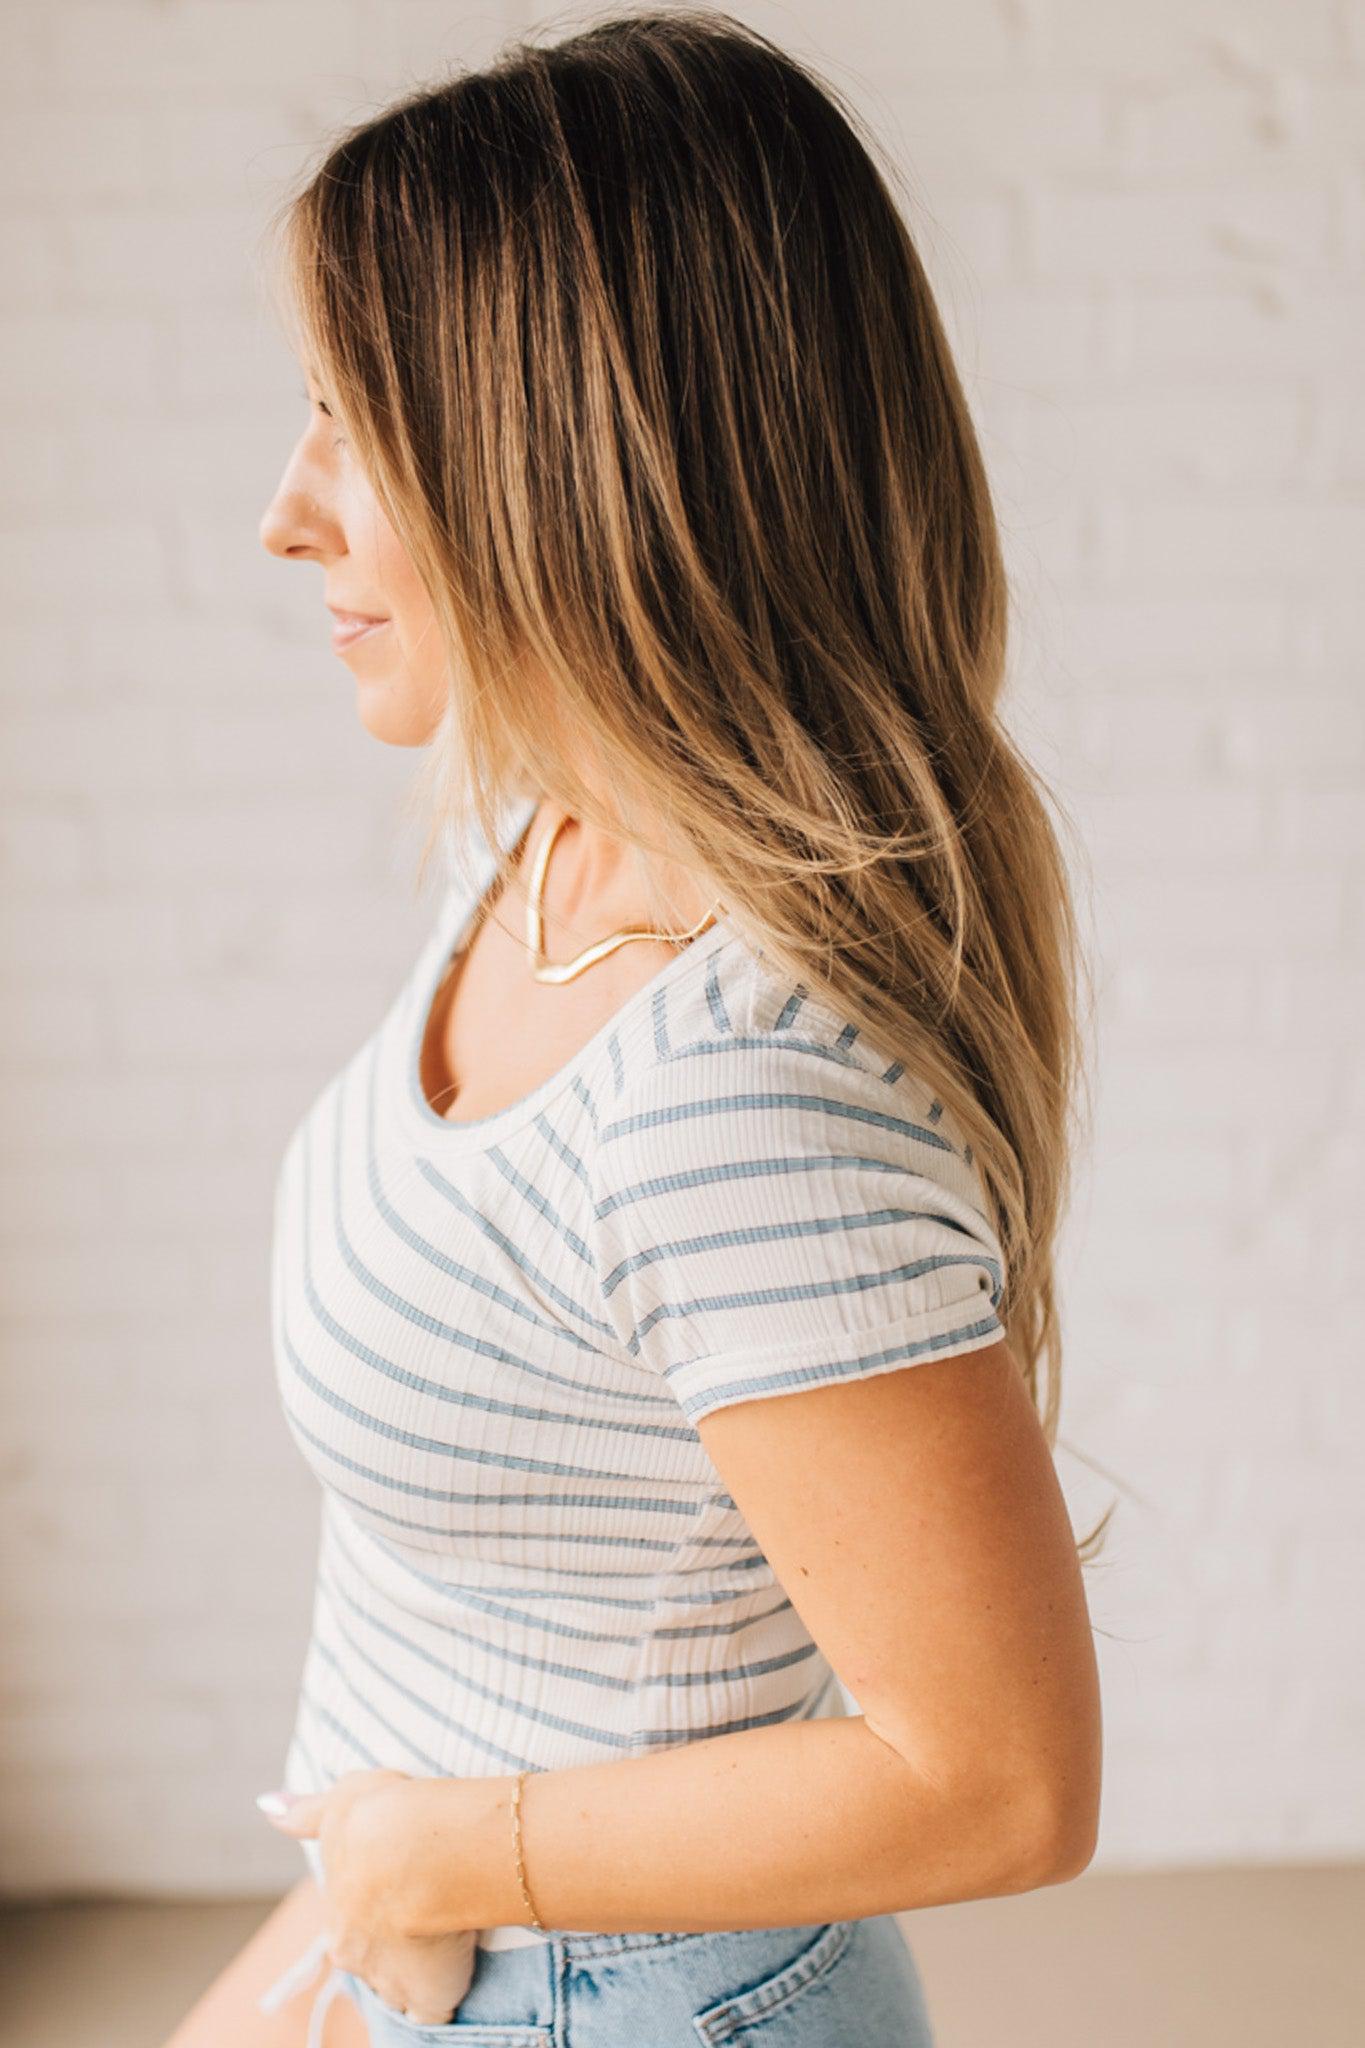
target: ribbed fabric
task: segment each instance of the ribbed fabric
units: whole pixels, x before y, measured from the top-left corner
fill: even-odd
[[[444,1121],[422,1098],[418,1056],[435,986],[493,872],[487,847],[474,886],[452,880],[427,943],[381,1024],[312,1104],[290,1138],[276,1185],[271,1316],[279,1390],[288,1427],[323,1489],[315,1603],[283,1784],[316,1791],[353,1768],[464,1776],[549,1769],[650,1751],[722,1732],[847,1711],[837,1685],[702,1445],[695,1424],[715,1407],[972,1351],[999,1339],[1003,1260],[972,1164],[925,1087],[875,1053],[852,1027],[776,978],[724,920],[673,956],[565,1068],[511,1107],[468,1124]],[[528,799],[511,812],[509,846],[536,808]],[[516,1928],[484,1945],[540,1938]]]

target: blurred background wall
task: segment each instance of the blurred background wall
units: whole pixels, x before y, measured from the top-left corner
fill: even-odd
[[[1361,1422],[1365,703],[1365,406],[1365,8],[1353,0],[818,0],[735,10],[814,64],[857,105],[899,167],[989,459],[1014,582],[1014,660],[1006,718],[1057,796],[1094,958],[1099,1090],[1061,1272],[1069,1355],[1058,1467],[1079,1532],[1119,1494],[1105,1559],[1086,1576],[1104,1677],[1108,1756],[1099,1870],[1357,1858],[1364,1849]],[[277,1411],[267,1323],[270,1204],[279,1151],[295,1116],[377,1019],[428,927],[398,809],[415,760],[369,738],[328,640],[320,580],[265,556],[256,527],[304,415],[295,365],[260,292],[253,253],[267,210],[331,127],[547,18],[520,8],[371,0],[4,0],[0,106],[3,703],[0,707],[0,1890],[257,1895],[293,1881],[301,1861],[251,1804],[280,1774],[304,1645],[318,1503]]]

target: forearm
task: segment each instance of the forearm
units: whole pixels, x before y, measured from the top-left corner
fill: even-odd
[[[922,1777],[858,1715],[739,1731],[620,1760],[527,1774],[521,1800],[523,1860],[532,1903],[543,1926],[588,1931],[699,1931],[817,1923],[999,1894],[1044,1881],[1036,1805],[1015,1789],[983,1782],[950,1791]],[[514,1776],[491,1779],[421,1779],[407,1891],[414,1934],[531,1921],[517,1878],[510,1807]]]

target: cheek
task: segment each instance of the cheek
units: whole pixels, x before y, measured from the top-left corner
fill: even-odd
[[[432,639],[435,627],[435,615],[426,591],[403,547],[391,530],[382,527],[377,536],[376,581],[390,614],[398,624],[401,640],[410,648],[425,647]]]

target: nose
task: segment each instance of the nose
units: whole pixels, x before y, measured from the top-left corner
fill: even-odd
[[[288,552],[288,544],[284,537],[281,524],[273,500],[260,522],[258,531],[261,544],[266,551],[276,556],[286,556]]]
[[[260,522],[258,531],[261,544],[267,552],[281,559],[299,558],[311,560],[319,551],[319,539],[310,536],[310,527],[298,513],[277,497],[267,509]]]
[[[301,479],[295,481],[291,465],[262,516],[258,528],[259,541],[267,552],[281,559],[313,560],[339,552],[337,529],[314,492],[305,488]]]

